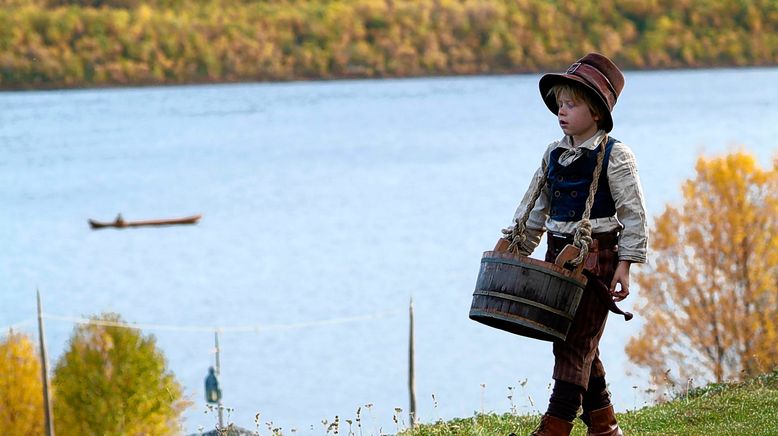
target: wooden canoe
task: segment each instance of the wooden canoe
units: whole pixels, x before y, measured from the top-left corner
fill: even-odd
[[[195,224],[201,219],[202,215],[198,214],[198,215],[176,218],[149,220],[126,221],[119,215],[113,222],[103,222],[90,219],[88,221],[92,229],[97,229],[113,227],[114,228],[140,227],[147,226],[165,226],[172,225]]]

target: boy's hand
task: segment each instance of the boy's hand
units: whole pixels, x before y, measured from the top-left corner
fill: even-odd
[[[620,261],[614,274],[612,282],[610,286],[610,292],[615,302],[619,302],[627,298],[629,294],[629,273],[631,262],[627,261]],[[617,292],[617,284],[621,286]]]

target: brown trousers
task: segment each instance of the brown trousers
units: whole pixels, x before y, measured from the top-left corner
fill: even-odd
[[[609,309],[603,302],[603,287],[609,288],[618,262],[618,233],[593,234],[594,241],[584,265],[588,280],[566,340],[553,342],[553,351],[555,358],[553,379],[572,383],[587,389],[590,377],[605,377],[605,370],[599,356],[599,342],[604,330]],[[548,233],[548,248],[545,260],[552,263],[564,246],[572,242],[572,237],[552,234]]]

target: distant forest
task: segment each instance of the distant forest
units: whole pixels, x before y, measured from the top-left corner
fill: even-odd
[[[0,88],[5,89],[319,79],[514,73],[559,70],[587,52],[598,51],[610,56],[624,69],[778,65],[778,0],[242,0],[0,0]]]

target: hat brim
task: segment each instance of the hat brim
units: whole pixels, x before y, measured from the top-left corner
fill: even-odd
[[[541,96],[547,107],[553,114],[558,115],[558,107],[555,95],[548,95],[550,91],[555,85],[573,82],[577,83],[583,86],[595,100],[601,103],[604,110],[605,118],[600,127],[607,132],[611,131],[613,127],[613,121],[608,104],[592,86],[579,76],[568,74],[549,73],[542,76],[539,82],[539,88]]]

